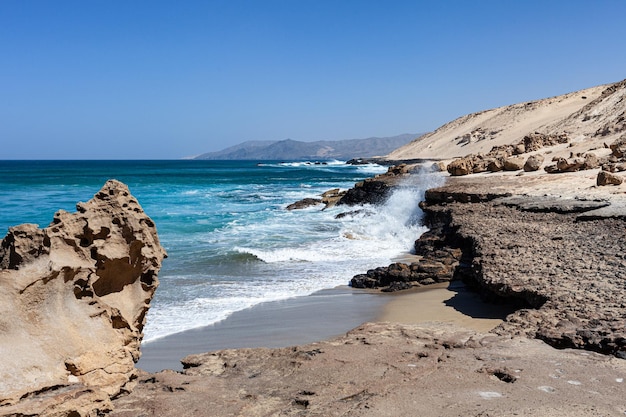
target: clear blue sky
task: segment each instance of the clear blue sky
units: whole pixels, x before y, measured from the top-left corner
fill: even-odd
[[[246,140],[333,140],[429,131],[463,114],[504,105],[561,94],[626,78],[626,1],[505,1],[414,1],[320,0],[128,1],[0,0],[0,159],[170,159],[219,150]]]

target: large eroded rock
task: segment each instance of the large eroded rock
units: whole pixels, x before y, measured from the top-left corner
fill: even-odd
[[[130,389],[136,376],[134,364],[138,359],[145,317],[158,284],[157,275],[166,253],[160,245],[154,224],[130,193],[127,186],[111,179],[89,202],[77,204],[77,213],[57,212],[52,223],[42,230],[32,223],[10,228],[0,248],[0,381],[0,414],[91,415],[110,409],[110,398]]]

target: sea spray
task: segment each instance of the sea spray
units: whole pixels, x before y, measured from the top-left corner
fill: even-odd
[[[422,173],[413,175],[401,184],[382,206],[338,207],[322,210],[320,206],[294,211],[285,210],[286,204],[304,197],[313,197],[326,190],[315,184],[305,187],[300,183],[278,190],[265,190],[263,199],[245,196],[245,188],[224,193],[238,198],[230,203],[232,220],[201,237],[195,242],[208,249],[195,252],[196,259],[190,259],[185,274],[168,276],[164,281],[168,288],[151,311],[145,333],[147,342],[173,333],[218,322],[235,312],[265,302],[307,295],[320,290],[347,284],[354,275],[372,268],[389,264],[397,256],[411,251],[415,240],[426,230],[421,224],[421,211],[418,206],[426,189],[441,184],[444,178],[439,174]],[[266,168],[322,170],[330,167],[297,164],[278,164]],[[252,187],[247,191],[258,194],[259,190]],[[346,169],[338,164],[334,169]],[[369,167],[380,172],[380,167]],[[349,215],[337,217],[347,211]]]

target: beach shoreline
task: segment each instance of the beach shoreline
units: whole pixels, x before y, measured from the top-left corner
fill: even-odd
[[[477,293],[456,280],[450,283],[440,283],[399,292],[385,293],[375,290],[363,290],[344,286],[323,290],[310,295],[263,303],[234,313],[223,321],[210,325],[177,333],[142,344],[142,356],[136,367],[149,372],[167,370],[182,371],[181,359],[187,355],[227,349],[254,348],[279,348],[329,340],[344,334],[367,322],[386,322],[402,324],[418,324],[437,323],[450,324],[480,332],[487,332],[499,325],[508,314],[514,311],[511,307],[484,302]]]
[[[157,372],[165,369],[182,370],[181,359],[187,355],[225,349],[250,348],[276,348],[309,343],[329,339],[344,334],[365,322],[375,320],[388,300],[380,295],[371,291],[354,289],[346,285],[319,291],[309,295],[262,303],[246,309],[235,312],[224,320],[210,325],[177,333],[142,344],[142,356],[137,364],[138,368],[151,372]]]

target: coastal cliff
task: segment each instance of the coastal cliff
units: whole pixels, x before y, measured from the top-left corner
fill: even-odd
[[[77,213],[58,211],[49,227],[41,229],[32,224],[12,227],[2,242],[0,250],[0,296],[2,337],[0,343],[0,415],[88,416],[111,410],[111,399],[131,390],[136,383],[137,372],[134,365],[140,355],[140,344],[147,311],[158,284],[157,275],[166,252],[160,245],[155,226],[125,185],[110,179],[92,199],[85,203],[77,203]]]

